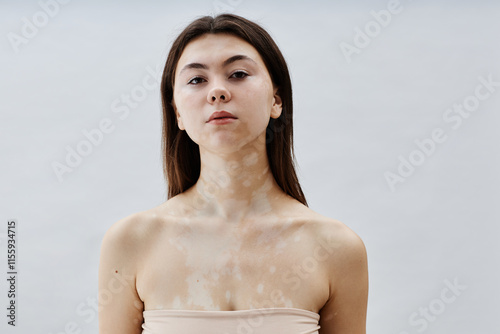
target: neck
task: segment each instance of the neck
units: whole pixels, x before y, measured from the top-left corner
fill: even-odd
[[[227,221],[240,221],[251,216],[264,215],[272,210],[272,202],[284,194],[274,178],[270,169],[265,145],[259,149],[252,147],[242,148],[235,152],[229,153],[214,152],[204,149],[200,146],[200,155],[201,163],[200,176],[195,186],[191,189],[194,195],[193,203],[199,214],[204,216],[223,219]]]

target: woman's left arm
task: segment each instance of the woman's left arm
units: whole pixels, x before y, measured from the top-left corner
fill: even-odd
[[[330,295],[328,300],[320,311],[320,334],[366,334],[366,322],[368,291],[368,270],[366,249],[363,242],[360,237],[342,223],[338,222],[322,236],[324,245],[330,245],[332,250],[327,265],[330,287]]]

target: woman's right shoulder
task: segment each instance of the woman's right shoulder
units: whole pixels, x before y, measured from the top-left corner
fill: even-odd
[[[128,253],[133,253],[138,251],[142,245],[148,245],[157,234],[168,222],[168,217],[162,217],[158,215],[156,208],[148,210],[134,213],[122,218],[111,225],[105,233],[101,243],[104,245],[111,245],[119,248]]]

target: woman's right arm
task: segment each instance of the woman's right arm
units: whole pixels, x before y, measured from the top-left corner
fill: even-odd
[[[136,215],[132,215],[117,222],[106,232],[102,240],[99,267],[98,296],[99,334],[140,334],[142,330],[143,316],[144,305],[136,290],[136,270],[139,257],[139,223]]]

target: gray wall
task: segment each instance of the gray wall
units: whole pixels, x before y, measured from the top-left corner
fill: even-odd
[[[97,296],[97,271],[101,238],[110,225],[129,214],[156,206],[166,199],[160,156],[160,103],[157,79],[172,40],[194,17],[225,10],[256,20],[271,32],[287,58],[294,83],[296,153],[300,180],[312,209],[348,224],[365,242],[369,258],[370,288],[367,329],[369,333],[391,334],[428,333],[500,333],[495,319],[500,310],[499,229],[499,166],[500,46],[498,38],[500,9],[499,2],[401,0],[397,3],[384,1],[333,2],[221,0],[191,1],[71,1],[54,7],[55,0],[0,2],[1,29],[0,170],[0,250],[2,277],[6,277],[7,220],[16,218],[18,243],[17,329],[7,325],[7,279],[0,279],[1,333],[55,333],[70,332],[97,333],[97,312],[91,307]],[[106,132],[87,146],[85,133],[100,127]],[[87,151],[80,160],[65,161],[70,150]],[[67,165],[65,172],[56,173],[53,165]],[[126,94],[133,97],[129,107],[125,102]]]

